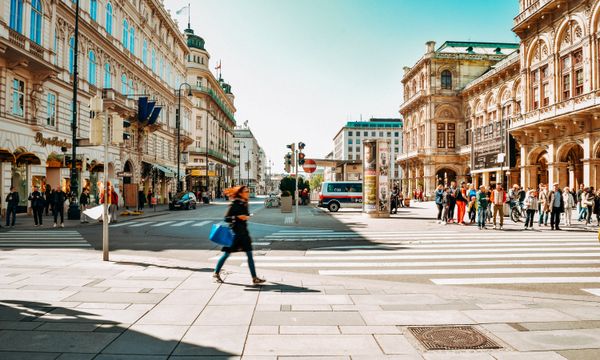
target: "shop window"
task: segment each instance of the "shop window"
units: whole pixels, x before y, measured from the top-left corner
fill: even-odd
[[[55,93],[48,93],[47,98],[47,120],[46,125],[51,127],[55,127],[56,125],[56,116],[57,112],[56,109],[57,102],[57,98]]]
[[[25,82],[17,78],[13,79],[12,92],[12,114],[17,116],[24,117],[25,92]]]
[[[444,70],[441,74],[441,88],[449,90],[452,89],[452,73],[448,70]]]

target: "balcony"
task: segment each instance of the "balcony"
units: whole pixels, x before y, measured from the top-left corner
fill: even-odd
[[[425,95],[425,91],[423,90],[419,90],[412,96],[402,104],[400,106],[400,112],[402,112],[410,108],[420,99]]]
[[[413,158],[417,158],[424,155],[425,153],[424,148],[420,147],[422,148],[415,149],[411,149],[411,151],[407,152],[403,152],[398,155],[395,162],[406,161]]]
[[[553,119],[556,117],[570,115],[593,107],[600,106],[600,91],[598,92],[592,92],[564,101],[529,112],[520,117],[512,118],[510,121],[509,129],[514,130]]]
[[[233,123],[235,123],[235,119],[233,113],[230,112],[227,107],[224,103],[219,97],[212,89],[200,85],[196,85],[195,89],[210,96],[212,99],[226,115]]]
[[[6,48],[3,56],[9,69],[22,68],[26,69],[37,76],[42,79],[57,75],[60,70],[51,63],[52,56],[52,52],[36,43],[24,35],[17,32],[10,28],[5,24],[0,23],[0,26],[5,27],[3,32],[0,28],[0,33],[8,34],[8,38],[0,37],[0,48]]]
[[[229,159],[226,154],[209,148],[208,152],[208,156],[212,157],[225,163],[232,166],[236,164],[237,163],[233,160],[233,156],[229,156]],[[190,147],[190,152],[197,154],[204,154],[204,156],[207,152],[205,147]]]
[[[134,99],[130,99],[113,89],[109,88],[103,88],[102,91],[102,96],[104,103],[105,108],[109,109],[112,111],[116,112],[120,115],[125,118],[131,118],[137,114],[137,110],[136,103]]]
[[[527,28],[526,23],[536,20],[549,10],[551,4],[554,4],[553,8],[557,6],[562,5],[567,2],[564,0],[536,0],[531,3],[531,5],[522,11],[519,15],[514,18],[514,23],[513,32],[518,33],[523,32]]]

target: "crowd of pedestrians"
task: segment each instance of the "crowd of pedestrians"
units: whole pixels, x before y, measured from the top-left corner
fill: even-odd
[[[515,212],[520,222],[524,217],[524,229],[533,229],[536,222],[539,227],[547,227],[549,221],[551,230],[561,230],[561,225],[572,227],[573,211],[576,211],[578,222],[584,222],[586,226],[592,224],[592,215],[595,215],[596,221],[600,225],[600,190],[596,191],[593,187],[586,187],[582,184],[577,191],[568,187],[560,188],[557,182],[550,188],[545,184],[540,184],[537,189],[525,189],[515,183],[507,192],[500,183],[490,187],[481,185],[477,190],[473,184],[461,183],[459,187],[456,182],[452,181],[449,186],[439,185],[435,193],[435,201],[437,208],[437,223],[444,225],[454,223],[461,225],[467,225],[476,224],[480,230],[487,229],[490,223],[494,229],[503,229],[505,213],[505,204],[508,204],[510,211]]]

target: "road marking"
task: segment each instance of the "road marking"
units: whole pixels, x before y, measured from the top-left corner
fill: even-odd
[[[270,242],[252,242],[252,245],[261,246],[267,246],[271,244]]]
[[[580,289],[587,292],[591,294],[596,296],[600,296],[600,288],[591,288],[587,289]]]
[[[0,247],[19,247],[17,248],[26,247],[37,247],[35,248],[42,247],[80,247],[78,248],[85,247],[90,247],[92,246],[86,243],[85,244],[81,243],[46,243],[48,244],[40,243],[32,243],[28,244],[14,243],[2,243]]]
[[[332,247],[314,248],[309,251],[316,252],[327,250],[344,249],[350,250],[371,249],[395,249],[408,247],[409,248],[428,248],[443,249],[439,251],[442,253],[444,248],[476,248],[499,247],[533,247],[542,245],[541,242],[503,242],[499,243],[483,243],[455,244],[451,243],[433,244],[409,243],[397,243],[383,244],[372,246],[338,246]],[[591,241],[571,242],[567,244],[563,243],[544,242],[542,246],[549,247],[580,246],[591,246],[595,245],[599,242],[597,241]],[[600,249],[599,245],[596,249]]]
[[[120,222],[122,223],[113,224],[109,224],[109,225],[111,228],[125,226],[130,224],[127,222]]]
[[[306,268],[310,267],[319,268],[380,268],[397,267],[401,268],[406,267],[451,266],[496,266],[519,265],[587,265],[600,264],[600,260],[594,259],[590,260],[584,259],[576,259],[554,260],[550,259],[542,260],[500,260],[462,261],[438,261],[416,262],[317,262],[313,261],[301,262],[266,262],[260,257],[255,261],[263,267],[280,268]],[[309,257],[308,260],[314,259]]]
[[[285,224],[292,224],[294,222],[294,218],[290,216],[286,217],[285,216],[284,223]]]
[[[197,223],[191,226],[196,227],[201,227],[208,224],[212,222],[213,221],[207,220],[205,221],[203,221],[199,223]]]
[[[128,227],[139,227],[144,226],[150,224],[147,222],[137,222],[133,224]]]
[[[159,222],[155,224],[151,225],[151,227],[155,227],[164,226],[172,223],[175,221],[162,221],[164,222]]]
[[[375,250],[348,250],[347,253],[356,254],[392,254],[396,253],[400,254],[417,253],[475,253],[484,251],[488,253],[520,252],[527,252],[531,251],[542,252],[565,251],[596,251],[600,250],[600,246],[583,246],[579,247],[575,246],[570,246],[557,249],[550,249],[536,245],[538,247],[532,246],[528,246],[524,248],[478,249],[428,249],[413,249]],[[333,251],[325,250],[323,251],[313,250],[306,251],[306,255],[312,255],[321,254],[326,255],[339,254],[339,251]]]
[[[600,268],[566,267],[560,268],[469,268],[447,269],[399,269],[371,270],[367,269],[355,270],[319,270],[319,274],[331,276],[358,275],[436,275],[469,274],[511,274],[534,273],[598,273]]]
[[[559,283],[600,283],[600,277],[511,277],[509,278],[451,278],[429,279],[434,283],[440,285],[471,285],[494,284],[536,284]]]
[[[183,221],[169,226],[176,227],[180,227],[191,223],[195,221],[189,220],[185,221]]]

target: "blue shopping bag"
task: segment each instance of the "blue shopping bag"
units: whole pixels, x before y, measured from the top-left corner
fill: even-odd
[[[210,232],[209,237],[210,241],[220,245],[228,247],[232,246],[234,236],[233,232],[229,226],[225,224],[213,224]]]

